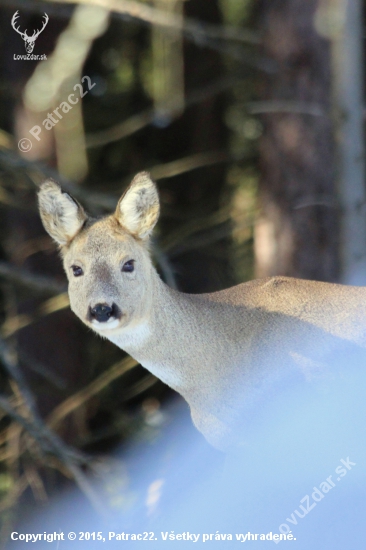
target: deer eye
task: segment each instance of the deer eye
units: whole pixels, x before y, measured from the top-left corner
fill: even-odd
[[[134,265],[135,261],[134,260],[130,260],[126,262],[125,262],[123,266],[122,267],[122,272],[126,272],[130,273],[134,271]]]
[[[72,265],[71,268],[75,277],[79,277],[83,275],[83,271],[81,267],[74,265]]]

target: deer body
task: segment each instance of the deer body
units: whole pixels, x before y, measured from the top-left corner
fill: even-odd
[[[279,277],[246,283],[224,291],[200,295],[191,295],[178,292],[167,287],[155,273],[156,287],[148,320],[140,327],[140,331],[121,331],[106,337],[130,354],[151,372],[183,396],[190,406],[193,421],[209,442],[219,448],[225,448],[234,442],[247,408],[266,391],[262,388],[283,380],[284,371],[306,381],[325,373],[332,366],[329,362],[333,351],[337,353],[354,345],[366,348],[366,293],[364,289]],[[312,350],[321,343],[321,353]]]
[[[197,295],[185,294],[171,289],[161,281],[151,262],[146,244],[160,212],[156,188],[146,172],[137,176],[120,200],[114,215],[98,220],[90,220],[80,205],[53,182],[44,183],[40,193],[40,211],[45,228],[60,245],[69,284],[70,306],[83,322],[130,354],[146,368],[182,395],[190,406],[193,421],[209,442],[224,450],[243,440],[243,427],[251,422],[253,413],[288,380],[306,384],[332,370],[337,357],[351,350],[366,350],[366,289],[280,277],[253,281],[219,292]]]

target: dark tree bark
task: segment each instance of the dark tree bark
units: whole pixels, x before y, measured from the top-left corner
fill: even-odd
[[[159,181],[159,188],[162,205],[162,215],[159,222],[162,238],[160,242],[172,265],[178,288],[188,292],[214,291],[234,283],[234,275],[231,267],[230,232],[229,222],[224,222],[217,227],[202,227],[186,236],[186,231],[189,225],[199,226],[199,221],[216,212],[221,206],[223,193],[228,193],[225,179],[227,167],[223,162],[191,170]],[[167,163],[208,152],[225,152],[227,145],[227,129],[224,122],[225,100],[224,92],[213,95],[209,90],[206,96],[197,103],[189,105],[182,114],[173,120],[157,116],[155,122],[125,140],[126,147],[120,146],[119,158],[124,160],[118,166],[121,178],[159,163]],[[183,47],[185,96],[191,97],[196,93],[215,87],[225,77],[226,71],[223,65],[221,53],[191,40],[184,40]],[[223,22],[218,0],[195,0],[183,3],[184,16],[218,25]],[[143,91],[140,71],[125,112],[137,112],[150,106]],[[139,41],[133,46],[133,51],[146,51],[151,47],[143,27],[139,32]],[[118,144],[110,144],[101,152],[101,158],[107,167],[109,152],[117,148]],[[99,172],[99,180],[105,180],[105,174]],[[114,123],[114,111],[110,120],[110,126]],[[175,244],[166,248],[166,240]],[[102,116],[110,116],[105,108]],[[180,229],[185,238],[179,239]],[[115,109],[123,110],[117,103]],[[140,63],[136,54],[136,64]],[[99,170],[104,170],[100,162]]]
[[[364,2],[360,0],[343,0],[335,5],[338,11],[340,24],[334,28],[327,23],[334,9],[333,3],[325,4],[321,13],[320,24],[324,33],[329,36],[333,44],[333,60],[334,114],[337,143],[337,174],[341,215],[340,255],[341,259],[341,283],[366,286],[366,224],[365,207],[366,199],[365,176],[364,89]]]
[[[165,131],[165,139],[160,139],[162,148],[159,152],[159,158],[168,161],[183,157],[188,154],[226,150],[227,134],[223,119],[225,105],[223,94],[205,98],[200,104],[192,106]],[[219,232],[221,227],[208,230],[204,230],[188,240],[202,239],[208,244],[185,250],[185,244],[172,251],[171,257],[179,289],[189,292],[199,292],[212,291],[229,286],[234,282],[230,262],[230,242],[228,238],[215,238],[214,231]],[[195,170],[174,178],[174,182],[165,186],[164,182],[160,185],[163,200],[168,197],[168,203],[175,215],[170,219],[162,220],[163,233],[168,234],[170,230],[177,231],[176,219],[183,219],[182,228],[191,221],[197,224],[202,217],[210,215],[219,208],[225,185],[226,166],[222,163],[213,166]],[[193,90],[199,90],[211,85],[224,76],[224,70],[219,53],[186,40],[184,47],[184,75],[186,92],[191,94]],[[217,0],[196,0],[184,3],[184,11],[186,16],[218,25],[223,22]],[[156,139],[160,137],[157,130]]]
[[[330,42],[318,33],[315,22],[320,0],[259,0],[257,7],[258,22],[263,34],[263,53],[274,61],[278,68],[262,83],[261,98],[267,111],[262,117],[263,133],[260,143],[260,162],[261,174],[259,190],[261,213],[256,229],[256,270],[258,276],[285,275],[327,281],[336,281],[339,276],[339,213],[337,205],[335,178],[335,150],[331,116],[331,53]]]

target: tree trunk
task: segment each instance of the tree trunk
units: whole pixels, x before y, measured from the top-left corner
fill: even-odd
[[[192,293],[218,290],[234,282],[230,261],[230,239],[223,236],[216,238],[211,227],[211,232],[204,229],[190,239],[187,247],[179,245],[169,253],[180,290]],[[223,116],[225,106],[223,94],[205,98],[200,104],[189,107],[183,116],[177,119],[165,132],[165,140],[160,140],[163,148],[158,156],[167,162],[184,156],[188,153],[193,154],[225,150],[227,139]],[[213,166],[195,170],[174,178],[174,184],[165,189],[163,184],[160,187],[165,198],[169,194],[169,204],[176,214],[175,218],[184,220],[181,227],[183,232],[187,224],[210,215],[218,210],[225,185],[226,166],[222,163]],[[215,83],[225,74],[219,53],[187,41],[184,45],[184,76],[186,92],[191,93],[195,90],[199,90]],[[223,23],[217,0],[196,0],[192,2],[184,2],[185,16],[215,24]],[[169,233],[173,226],[168,220],[162,220],[163,233]],[[195,246],[194,240],[202,238],[207,241],[204,246]],[[177,231],[175,220],[173,231]],[[216,227],[217,234],[221,229]]]
[[[265,78],[261,91],[262,107],[263,134],[260,143],[260,160],[261,174],[259,192],[261,213],[257,224],[255,236],[256,276],[284,275],[326,281],[336,281],[339,277],[339,212],[336,195],[335,176],[335,148],[331,115],[331,50],[330,41],[319,33],[316,27],[316,18],[320,0],[260,0],[258,6],[259,27],[263,30],[263,54],[274,60],[277,67],[273,73]]]
[[[337,160],[339,193],[341,208],[341,237],[340,241],[341,279],[344,283],[366,285],[366,242],[365,179],[364,122],[364,101],[363,86],[364,72],[363,37],[364,31],[363,4],[362,0],[334,0],[326,5],[320,14],[319,21],[320,30],[332,39],[333,51],[334,108],[335,116],[337,145],[338,149]],[[334,20],[340,23],[337,25],[330,25]]]

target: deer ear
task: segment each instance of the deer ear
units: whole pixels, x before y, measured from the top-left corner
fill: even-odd
[[[158,192],[155,184],[147,172],[141,172],[135,176],[130,185],[120,199],[115,212],[115,216],[119,223],[130,233],[134,236],[143,239],[147,238],[151,233],[158,219],[160,210]]]
[[[63,245],[69,244],[83,226],[87,216],[81,205],[69,195],[61,190],[61,188],[54,182],[49,180],[41,185],[38,195],[40,215],[45,229],[49,234],[58,244]]]

